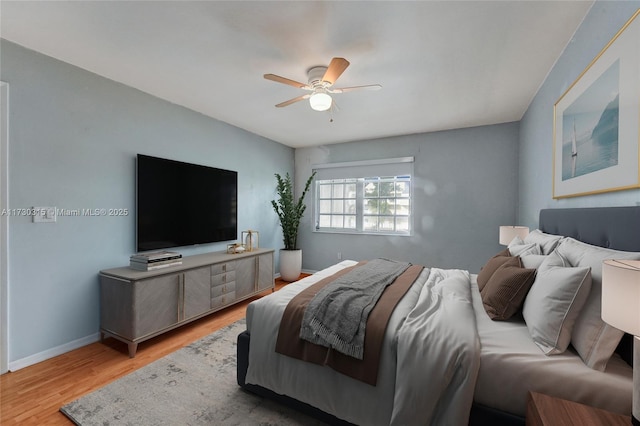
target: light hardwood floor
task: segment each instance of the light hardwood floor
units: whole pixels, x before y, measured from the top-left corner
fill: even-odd
[[[193,342],[215,331],[244,317],[247,304],[256,298],[271,293],[267,291],[261,295],[232,306],[140,344],[135,358],[128,358],[127,345],[112,338],[106,339],[103,343],[97,342],[26,368],[0,376],[0,424],[4,426],[11,425],[70,425],[74,424],[58,411],[61,406],[101,387]],[[276,279],[276,291],[287,283]]]

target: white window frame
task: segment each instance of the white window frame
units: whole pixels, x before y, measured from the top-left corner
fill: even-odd
[[[411,236],[413,232],[413,169],[414,157],[400,157],[400,158],[321,164],[311,166],[316,173],[314,186],[312,231],[319,233],[333,233],[366,235]],[[408,210],[409,210],[407,219],[408,231],[380,230],[365,230],[364,219],[366,215],[364,211],[365,192],[364,187],[366,178],[391,178],[409,183]],[[355,228],[320,227],[320,202],[340,200],[355,200]],[[320,189],[321,185],[328,185],[331,183],[339,185],[347,182],[356,184],[356,197],[333,197],[333,193],[327,198],[321,198]],[[336,216],[354,216],[346,212],[336,214]],[[394,220],[404,216],[394,214]],[[407,199],[404,197],[396,197],[400,199]]]

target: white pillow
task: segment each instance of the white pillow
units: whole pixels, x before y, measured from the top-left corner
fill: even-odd
[[[539,245],[541,249],[543,255],[547,255],[551,253],[557,247],[560,242],[564,237],[562,236],[544,233],[538,229],[532,231],[526,236],[524,240],[524,244],[529,244],[534,243]]]
[[[629,259],[640,260],[640,253],[620,251],[593,246],[568,237],[561,241],[557,249],[558,253],[573,266],[585,266],[591,268],[592,287],[587,300],[575,323],[572,333],[571,343],[577,351],[585,364],[595,370],[604,371],[607,363],[617,346],[624,332],[605,323],[601,318],[602,270],[602,261],[608,259]]]
[[[571,267],[555,250],[546,258],[538,269],[535,280],[525,300],[523,311],[523,315],[530,334],[534,342],[547,356],[564,352],[570,344],[572,331],[577,318],[587,299],[592,285],[590,267]]]
[[[529,244],[525,244],[520,237],[516,236],[511,242],[508,246],[509,251],[512,257],[513,256],[538,255],[541,255],[542,253],[538,244],[533,243]]]
[[[525,268],[534,269],[538,269],[547,257],[548,256],[536,254],[527,254],[522,256],[521,255],[522,266]]]

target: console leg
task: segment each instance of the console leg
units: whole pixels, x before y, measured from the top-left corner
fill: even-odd
[[[136,354],[138,344],[136,343],[130,342],[132,343],[128,343],[128,348],[129,356],[130,358],[134,358]]]

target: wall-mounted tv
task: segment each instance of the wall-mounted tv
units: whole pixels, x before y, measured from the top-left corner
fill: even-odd
[[[237,172],[206,166],[137,154],[136,174],[136,251],[141,252],[167,248],[234,240],[237,238]]]

